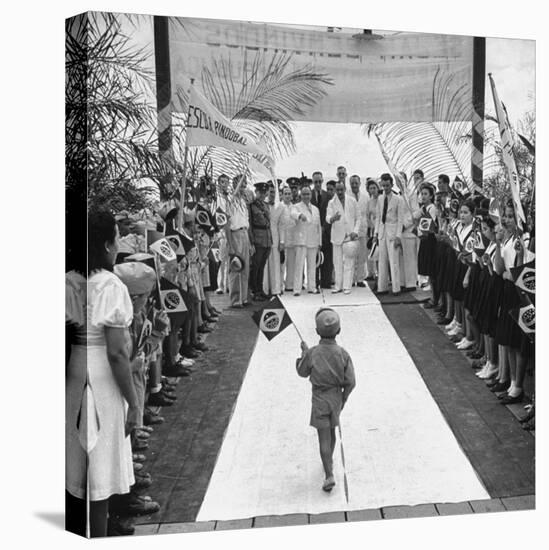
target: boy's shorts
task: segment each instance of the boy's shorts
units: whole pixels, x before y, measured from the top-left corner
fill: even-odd
[[[317,429],[336,428],[339,424],[339,418],[341,410],[341,391],[338,389],[334,391],[332,390],[325,392],[313,391],[310,425]]]

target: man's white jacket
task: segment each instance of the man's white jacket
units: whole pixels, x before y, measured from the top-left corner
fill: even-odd
[[[290,213],[291,218],[296,222],[293,239],[295,246],[305,246],[309,248],[316,248],[321,246],[322,242],[322,238],[320,218],[320,214],[318,208],[310,203],[306,206],[304,202],[300,202],[291,206]],[[298,220],[301,214],[305,215],[306,221]]]
[[[328,204],[326,216],[326,221],[331,224],[331,243],[337,245],[341,245],[345,239],[352,233],[359,234],[361,220],[357,202],[353,197],[346,195],[345,200],[345,205],[344,207],[336,194]],[[342,215],[339,220],[331,222],[332,217],[338,212]]]

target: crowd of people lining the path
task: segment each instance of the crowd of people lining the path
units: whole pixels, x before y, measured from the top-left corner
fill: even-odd
[[[509,313],[521,305],[525,292],[515,284],[514,271],[534,258],[534,227],[530,216],[523,231],[519,231],[513,201],[500,201],[496,210],[492,200],[454,185],[441,173],[436,186],[423,180],[421,169],[413,172],[413,184],[401,192],[389,173],[363,181],[340,166],[334,179],[325,183],[320,170],[307,177],[256,183],[253,193],[244,176],[219,176],[217,184],[204,177],[180,213],[177,192],[152,212],[89,211],[87,253],[73,252],[66,277],[67,364],[66,369],[66,465],[67,528],[78,534],[94,536],[133,534],[135,516],[157,512],[160,507],[147,493],[152,481],[143,464],[152,428],[164,421],[159,408],[171,406],[176,401],[175,386],[180,378],[190,376],[206,358],[207,346],[201,336],[213,330],[221,313],[211,303],[212,293],[227,294],[231,308],[243,308],[281,294],[319,293],[321,288],[333,293],[351,293],[354,287],[365,287],[368,281],[378,295],[413,291],[421,287],[432,296],[423,306],[434,311],[448,336],[471,360],[476,373],[505,404],[523,402],[525,373],[534,366],[534,342]],[[158,238],[177,234],[173,261],[150,250],[150,234]],[[166,281],[179,291],[185,309],[167,307],[162,298]],[[526,430],[534,427],[534,406],[523,419]],[[86,499],[89,503],[89,524],[86,531]]]

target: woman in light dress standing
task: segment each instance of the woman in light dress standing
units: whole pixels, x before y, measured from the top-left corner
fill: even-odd
[[[279,247],[284,253],[284,262],[281,261],[281,281],[285,281],[284,288],[287,291],[293,291],[295,264],[296,257],[295,238],[296,221],[291,218],[290,212],[292,204],[292,192],[289,186],[285,186],[282,191],[282,197],[280,219],[279,226],[281,230],[279,237]]]
[[[111,495],[128,493],[134,480],[130,435],[139,422],[139,410],[129,362],[131,341],[128,329],[133,317],[132,303],[126,287],[112,271],[118,249],[118,228],[114,218],[109,212],[90,212],[88,219],[88,260],[87,299],[74,288],[66,290],[73,297],[67,299],[67,319],[76,321],[79,315],[73,304],[86,303],[84,325],[75,323],[69,361],[66,370],[66,491],[75,502],[89,500],[89,527],[82,532],[92,537],[107,536],[108,500]]]

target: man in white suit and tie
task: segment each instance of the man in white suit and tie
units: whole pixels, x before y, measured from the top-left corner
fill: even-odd
[[[379,197],[377,205],[377,216],[374,237],[378,243],[379,251],[378,294],[387,293],[388,289],[388,276],[390,271],[393,295],[400,295],[400,280],[399,249],[402,245],[402,236],[404,217],[404,205],[402,197],[392,193],[393,179],[390,174],[386,173],[381,175],[381,184],[383,191],[383,195]]]
[[[331,240],[333,251],[333,258],[335,277],[335,285],[332,292],[337,293],[343,290],[347,295],[351,290],[356,258],[343,254],[343,243],[357,240],[361,221],[357,201],[351,196],[346,194],[345,185],[342,181],[338,181],[336,185],[336,195],[332,198],[328,204],[326,216],[326,221],[331,224]]]
[[[294,288],[294,296],[299,296],[303,285],[303,275],[306,263],[307,283],[307,289],[309,293],[318,293],[316,286],[316,262],[317,254],[321,247],[322,243],[322,236],[320,218],[320,214],[318,208],[311,203],[311,189],[305,185],[301,190],[301,201],[291,207],[290,216],[296,223],[294,231],[294,241],[296,252],[293,290]]]

